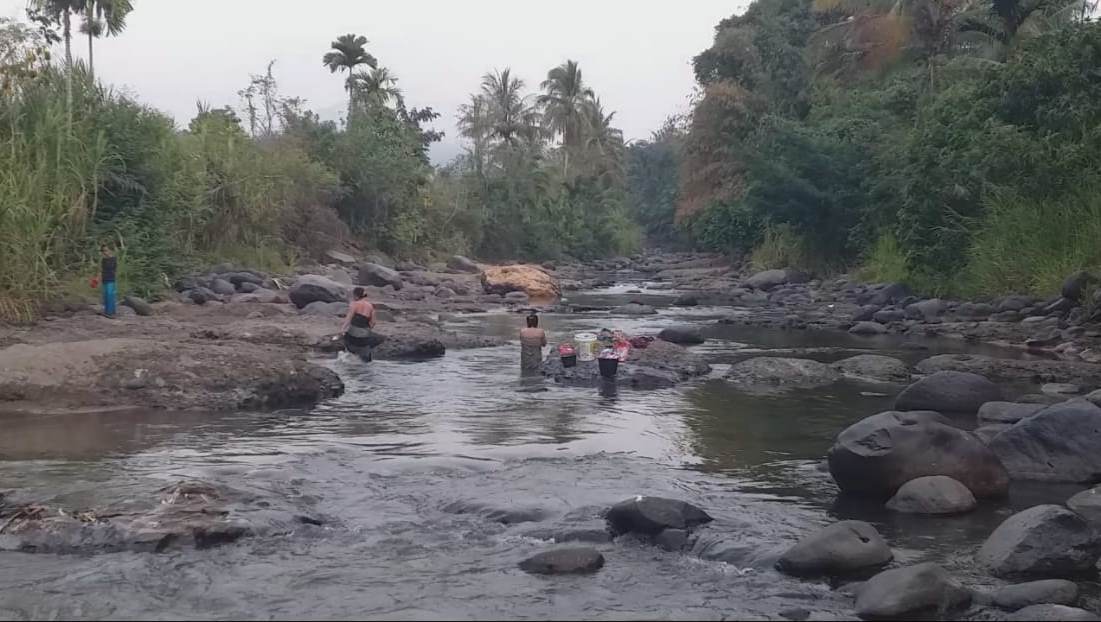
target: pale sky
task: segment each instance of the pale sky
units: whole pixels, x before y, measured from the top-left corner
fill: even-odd
[[[685,111],[694,85],[690,59],[711,44],[716,22],[744,9],[749,0],[684,0],[680,2],[613,0],[559,0],[535,2],[497,0],[374,2],[362,0],[188,0],[134,0],[135,8],[121,37],[96,41],[97,76],[174,117],[181,126],[194,116],[197,99],[215,105],[240,105],[236,93],[247,84],[250,73],[261,73],[272,58],[282,94],[306,97],[309,108],[333,119],[346,106],[342,77],[323,68],[320,60],[338,34],[353,33],[367,35],[369,51],[396,74],[409,106],[431,106],[442,115],[436,125],[448,135],[434,152],[434,160],[447,160],[459,151],[454,123],[457,109],[478,86],[481,76],[491,69],[509,67],[534,90],[550,68],[568,58],[580,61],[585,80],[600,94],[606,108],[618,111],[615,119],[627,139],[645,138],[670,114]],[[0,0],[0,16],[21,17],[27,0]],[[86,56],[87,38],[78,37],[73,46],[75,55]]]

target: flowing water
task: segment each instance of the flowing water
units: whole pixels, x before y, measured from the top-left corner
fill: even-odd
[[[518,346],[459,351],[429,362],[332,362],[347,384],[347,394],[310,412],[218,415],[135,413],[0,419],[0,489],[18,500],[81,508],[152,496],[159,487],[186,478],[201,478],[262,496],[286,498],[325,520],[324,528],[248,539],[214,549],[86,555],[0,553],[0,618],[391,619],[583,618],[612,619],[777,619],[782,615],[828,619],[852,617],[852,598],[836,586],[784,577],[770,568],[777,555],[804,533],[841,517],[869,520],[886,536],[901,562],[938,560],[974,586],[985,582],[971,567],[971,555],[990,531],[1012,511],[1041,502],[1061,502],[1076,490],[1016,487],[1011,498],[958,518],[895,517],[878,507],[837,501],[836,489],[820,464],[836,433],[857,419],[887,409],[899,387],[842,383],[825,389],[765,397],[736,393],[719,379],[727,364],[754,354],[799,351],[825,361],[873,351],[910,360],[965,348],[959,341],[924,341],[929,351],[916,353],[897,338],[857,338],[846,334],[756,329],[715,324],[730,309],[668,307],[671,292],[626,293],[632,284],[575,296],[573,302],[604,306],[638,298],[661,307],[658,315],[633,318],[587,314],[543,317],[552,340],[607,325],[640,334],[678,323],[703,325],[710,342],[700,347],[717,369],[710,379],[660,392],[567,388],[518,377]],[[536,530],[599,525],[600,509],[636,494],[676,497],[699,505],[716,517],[692,553],[671,553],[627,542],[599,544],[607,566],[594,576],[549,578],[526,575],[515,564],[550,545]],[[503,312],[459,317],[451,329],[515,338],[520,316]],[[492,509],[518,511],[532,522],[492,520]],[[1088,606],[1098,603],[1088,585]]]

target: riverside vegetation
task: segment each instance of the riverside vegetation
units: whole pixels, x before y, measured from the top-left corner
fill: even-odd
[[[0,314],[9,319],[31,318],[48,292],[79,290],[103,240],[119,246],[123,290],[152,296],[193,265],[219,258],[272,270],[349,242],[408,258],[461,252],[491,259],[589,258],[630,253],[645,238],[747,256],[756,267],[814,267],[818,272],[859,268],[866,279],[905,281],[930,295],[979,296],[1013,292],[1050,296],[1068,273],[1101,264],[1094,242],[1101,224],[1097,173],[1101,156],[1101,26],[1090,20],[1095,7],[1082,0],[914,0],[862,3],[833,0],[761,0],[717,25],[714,44],[693,60],[699,87],[690,113],[672,118],[649,139],[628,144],[574,60],[554,67],[534,89],[507,68],[488,72],[458,114],[467,152],[445,165],[433,167],[426,152],[443,135],[432,127],[440,112],[408,105],[394,72],[371,55],[366,37],[348,34],[319,49],[320,65],[345,80],[348,108],[341,123],[319,119],[303,99],[280,93],[274,61],[244,84],[237,107],[199,103],[194,118],[181,128],[171,118],[95,80],[92,63],[95,37],[123,35],[129,0],[33,0],[26,20],[0,22]],[[74,62],[70,53],[78,21],[88,38],[89,63]],[[50,56],[55,45],[64,45],[64,60]]]

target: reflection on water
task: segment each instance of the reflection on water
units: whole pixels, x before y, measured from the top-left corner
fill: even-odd
[[[94,507],[147,496],[167,481],[196,476],[254,490],[278,490],[274,483],[291,483],[329,521],[325,537],[257,538],[219,549],[152,555],[125,553],[84,557],[0,553],[0,618],[92,617],[287,618],[666,618],[775,617],[781,609],[805,608],[824,618],[851,616],[851,600],[823,584],[784,578],[769,567],[776,554],[810,528],[841,517],[871,520],[885,533],[903,561],[933,559],[948,565],[972,582],[985,581],[970,567],[971,552],[1009,511],[1041,501],[1062,501],[1075,489],[1017,489],[1007,503],[988,503],[968,516],[930,519],[895,516],[878,507],[838,498],[820,463],[837,432],[859,418],[888,408],[898,388],[842,383],[824,389],[764,397],[741,394],[714,377],[685,387],[652,392],[621,390],[612,382],[596,388],[568,388],[537,378],[520,378],[518,342],[510,346],[448,353],[445,358],[417,363],[337,359],[331,363],[348,384],[346,394],[309,412],[206,414],[137,412],[0,418],[0,486],[15,502],[46,501],[73,507]],[[602,507],[639,493],[678,497],[700,504],[717,517],[704,545],[745,552],[731,565],[620,543],[600,546],[608,566],[594,577],[551,579],[526,576],[514,565],[547,544],[524,535],[538,524],[500,525],[479,516],[445,511],[455,501],[500,508],[538,507],[546,525],[592,525]],[[683,322],[703,325],[711,341],[699,350],[720,366],[757,353],[809,348],[822,361],[874,350],[914,360],[931,353],[908,350],[898,338],[869,339],[834,333],[768,330],[714,324],[722,309],[668,307],[672,293],[625,294],[573,295],[584,304],[618,304],[636,298],[659,307],[659,315],[627,318],[604,314],[544,315],[551,343],[606,326],[640,334]],[[522,315],[501,312],[460,318],[452,329],[517,339]],[[960,343],[926,341],[932,352],[961,350]]]

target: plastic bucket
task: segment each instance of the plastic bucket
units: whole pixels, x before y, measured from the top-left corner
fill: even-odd
[[[591,361],[595,359],[594,349],[597,341],[597,336],[592,333],[577,333],[574,339],[576,346],[578,360],[583,362],[587,361]]]
[[[601,358],[599,361],[599,368],[601,376],[605,378],[612,378],[616,377],[618,369],[619,361],[617,358]]]
[[[577,354],[571,355],[565,355],[561,356],[561,361],[564,368],[568,368],[575,367],[577,362]]]

